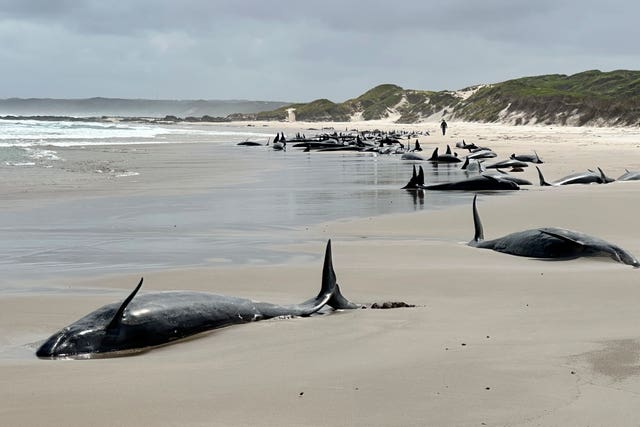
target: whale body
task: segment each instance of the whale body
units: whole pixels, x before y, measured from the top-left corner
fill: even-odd
[[[300,304],[282,305],[254,301],[244,298],[214,294],[205,292],[183,291],[156,292],[137,295],[142,285],[142,280],[124,302],[105,305],[55,333],[38,348],[36,355],[40,358],[87,358],[120,356],[144,351],[204,332],[228,326],[284,316],[310,316],[327,305],[336,309],[350,309],[360,307],[350,302],[340,294],[332,264],[330,239],[325,252],[321,289],[318,295]]]
[[[474,238],[468,244],[473,247],[489,249],[508,254],[535,258],[568,259],[586,256],[608,256],[618,262],[630,265],[636,268],[640,267],[640,262],[631,254],[618,246],[599,238],[575,231],[556,227],[544,227],[515,232],[502,237],[490,240],[484,240],[484,232],[476,206],[477,194],[473,200],[473,213],[475,233]]]

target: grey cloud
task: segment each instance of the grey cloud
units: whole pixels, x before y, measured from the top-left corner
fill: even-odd
[[[0,96],[93,96],[233,98],[251,98],[304,101],[319,97],[342,100],[382,82],[420,89],[455,89],[476,83],[500,81],[508,78],[545,73],[570,73],[592,68],[637,68],[640,64],[636,42],[640,31],[634,21],[640,6],[617,0],[607,2],[539,0],[431,1],[338,1],[246,0],[188,1],[140,0],[121,2],[90,1],[0,0],[0,57],[6,82],[0,84]]]

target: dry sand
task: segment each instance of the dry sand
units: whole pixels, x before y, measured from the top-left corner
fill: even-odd
[[[333,238],[334,264],[344,295],[358,303],[401,299],[418,307],[392,310],[357,310],[303,319],[274,320],[232,327],[133,357],[82,361],[42,361],[30,356],[40,340],[104,303],[113,302],[116,294],[92,295],[3,295],[0,299],[0,345],[6,349],[1,360],[0,419],[3,425],[240,425],[478,426],[635,425],[640,424],[640,289],[639,270],[603,258],[554,262],[526,259],[465,246],[473,233],[470,205],[437,211],[332,222],[311,228],[309,242],[283,249],[319,254],[327,237]],[[640,206],[640,182],[553,188],[536,187],[504,197],[480,196],[479,208],[488,238],[535,226],[555,226],[575,229],[612,241],[640,257],[640,237],[635,223]],[[489,145],[502,156],[534,149],[549,163],[542,166],[549,180],[597,165],[616,178],[625,168],[640,169],[640,130],[634,129],[519,127],[450,123],[450,136],[434,135],[421,143],[427,148],[461,140]],[[156,289],[190,288],[284,303],[301,301],[316,293],[320,280],[320,262],[301,264],[158,271],[144,277]],[[122,296],[135,284],[137,276],[108,276],[67,280],[68,288],[85,287],[122,288]],[[171,173],[184,189],[198,189],[188,167],[175,167]],[[17,201],[36,204],[43,195],[39,186],[33,193],[13,194]],[[124,190],[109,183],[93,183],[84,189],[90,193],[95,187],[116,194]],[[392,126],[384,123],[353,124],[335,124],[337,129]],[[150,180],[136,186],[136,191],[159,191],[161,185]],[[305,129],[314,125],[276,123],[273,128]],[[535,181],[535,172],[528,169],[523,175]],[[437,122],[423,128],[437,130]],[[151,166],[153,153],[144,161]]]

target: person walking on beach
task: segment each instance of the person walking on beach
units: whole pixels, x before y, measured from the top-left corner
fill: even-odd
[[[443,118],[441,122],[440,126],[442,130],[442,134],[443,136],[447,133],[446,132],[448,126],[444,118]]]

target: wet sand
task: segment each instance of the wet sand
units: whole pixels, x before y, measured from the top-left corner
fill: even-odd
[[[55,331],[101,305],[124,297],[140,277],[106,271],[91,277],[52,277],[20,281],[0,296],[0,371],[4,380],[0,417],[6,425],[60,424],[71,425],[403,425],[637,425],[640,421],[640,328],[638,270],[603,258],[543,262],[465,246],[473,234],[470,194],[466,204],[445,209],[331,222],[300,229],[298,243],[276,248],[300,258],[285,264],[162,269],[145,273],[145,290],[194,289],[284,303],[303,301],[316,293],[320,283],[322,249],[328,237],[333,241],[334,265],[344,295],[358,303],[400,299],[418,307],[392,310],[358,310],[302,319],[279,319],[232,327],[133,357],[82,361],[43,361],[32,355],[38,343]],[[640,239],[635,222],[640,206],[639,182],[552,188],[535,187],[504,197],[479,195],[479,208],[487,239],[535,226],[567,227],[604,238],[640,256]],[[542,167],[549,180],[599,165],[613,177],[640,166],[640,131],[634,129],[514,127],[450,123],[450,135],[420,139],[426,150],[462,139],[491,147],[501,156],[535,149],[546,162]],[[88,194],[98,190],[114,196],[128,191],[124,183],[96,179],[93,183],[73,182]],[[170,171],[179,191],[199,191],[189,162]],[[164,192],[162,177],[146,180],[143,173],[134,190],[143,193]],[[42,203],[41,183],[31,193],[12,193],[16,204]],[[56,197],[79,197],[77,192],[61,193],[44,188]],[[151,154],[138,166],[153,166],[158,159]],[[538,183],[531,166],[522,175]],[[57,285],[59,292],[36,292]],[[220,174],[221,185],[232,179]],[[356,125],[335,125],[339,131]],[[21,294],[20,286],[34,290]],[[437,123],[423,126],[436,130]],[[270,124],[280,130],[285,124]]]

